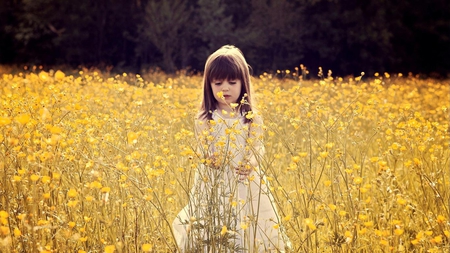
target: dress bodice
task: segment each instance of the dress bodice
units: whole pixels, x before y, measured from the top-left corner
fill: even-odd
[[[225,118],[215,113],[213,117],[214,122],[212,127],[213,131],[211,134],[213,138],[210,145],[209,151],[216,156],[220,155],[224,155],[227,157],[222,157],[223,161],[225,161],[225,165],[238,166],[239,164],[244,158],[246,151],[246,140],[248,137],[248,124],[245,123],[245,118],[242,116],[234,118]]]

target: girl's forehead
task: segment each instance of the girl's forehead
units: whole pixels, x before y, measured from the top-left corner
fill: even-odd
[[[213,77],[209,80],[214,81],[226,81],[224,80],[230,81],[234,81],[239,79],[237,77],[233,77],[219,78],[215,78]]]
[[[239,65],[233,57],[223,56],[213,60],[208,64],[207,71],[207,75],[209,80],[234,80],[243,77],[243,69],[241,69],[240,64]]]

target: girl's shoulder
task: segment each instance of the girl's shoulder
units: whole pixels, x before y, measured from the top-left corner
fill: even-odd
[[[261,114],[258,110],[255,110],[251,111],[251,123],[261,125],[263,124],[263,118]]]

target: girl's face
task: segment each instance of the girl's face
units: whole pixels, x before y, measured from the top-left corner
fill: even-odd
[[[219,80],[213,79],[211,83],[211,89],[215,98],[217,102],[217,109],[229,111],[231,110],[230,103],[238,103],[239,95],[240,97],[242,85],[241,80],[237,79],[233,80]],[[222,94],[219,93],[222,92]]]

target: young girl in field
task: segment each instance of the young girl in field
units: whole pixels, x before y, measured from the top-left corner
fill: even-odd
[[[196,171],[193,186],[190,193],[189,203],[181,210],[173,223],[173,233],[179,248],[183,252],[284,252],[291,245],[283,231],[278,214],[263,171],[260,166],[264,151],[263,142],[262,119],[255,111],[252,104],[253,95],[251,88],[249,68],[241,51],[237,47],[226,45],[210,55],[205,65],[203,81],[203,99],[200,112],[195,124],[195,131],[198,142],[197,154],[201,162]]]

